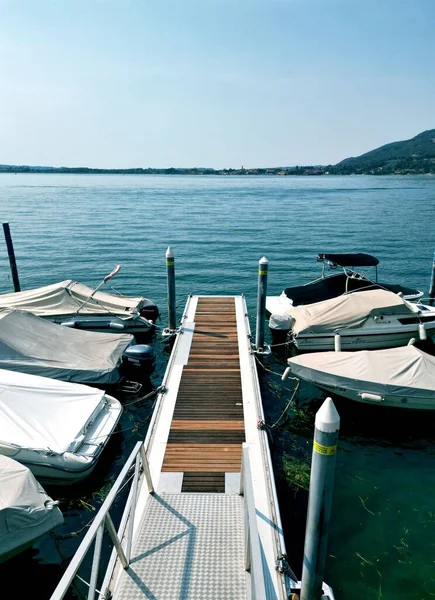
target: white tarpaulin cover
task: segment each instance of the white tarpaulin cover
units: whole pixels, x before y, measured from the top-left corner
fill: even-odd
[[[414,305],[409,303],[399,296],[391,292],[382,290],[356,292],[308,305],[289,307],[286,314],[291,315],[295,321],[292,328],[294,333],[308,333],[317,334],[333,331],[337,329],[345,329],[359,327],[370,317],[378,315],[405,315],[418,312],[418,308]]]
[[[104,384],[116,383],[119,379],[119,369],[124,351],[134,338],[127,334],[98,333],[72,329],[49,322],[25,311],[13,310],[0,311],[0,368],[80,383],[85,382]]]
[[[288,360],[292,371],[295,375],[300,374],[303,378],[314,383],[340,386],[363,391],[367,389],[367,384],[374,384],[379,387],[377,391],[394,395],[403,395],[410,398],[422,396],[421,390],[425,390],[424,396],[431,395],[435,401],[435,357],[430,355],[412,345],[403,347],[374,351],[342,352],[327,352],[308,354],[294,357]],[[376,391],[375,387],[371,386],[371,390]]]
[[[47,507],[44,504],[52,499],[47,495],[28,468],[10,458],[0,455],[0,560],[34,540],[63,522],[62,514],[57,506]]]
[[[92,294],[93,290],[83,284],[70,280],[66,280],[59,283],[31,290],[14,293],[0,295],[0,310],[6,308],[16,308],[28,311],[43,317],[64,315],[73,316],[86,299]],[[128,317],[135,308],[141,308],[142,304],[147,302],[146,298],[136,297],[119,296],[98,291],[80,310],[79,314],[83,315],[96,314],[108,315],[109,313]]]
[[[105,391],[79,384],[70,383],[0,369],[0,442],[31,449],[44,449],[59,454],[74,450],[78,441],[83,438],[83,428],[102,410],[105,400]]]

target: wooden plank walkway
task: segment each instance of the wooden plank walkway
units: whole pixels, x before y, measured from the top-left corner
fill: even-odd
[[[184,472],[182,492],[225,492],[225,473],[241,471],[241,445],[245,438],[243,414],[243,404],[236,320],[235,299],[231,297],[200,297],[198,301],[195,316],[195,328],[188,361],[183,370],[162,469],[167,472]]]

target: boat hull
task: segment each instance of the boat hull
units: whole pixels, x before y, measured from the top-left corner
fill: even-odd
[[[106,395],[108,402],[107,406],[96,416],[92,424],[87,431],[82,444],[75,452],[66,452],[62,454],[36,449],[17,447],[0,443],[0,453],[10,457],[28,467],[38,481],[43,484],[64,485],[70,485],[84,480],[93,472],[102,453],[117,425],[122,412],[122,407],[118,400],[110,396]]]
[[[44,535],[63,523],[64,521],[62,514],[58,508],[54,506],[53,514],[38,525],[28,528],[25,532],[26,540],[21,542],[14,548],[6,552],[0,553],[0,564],[31,548],[36,542],[39,539]],[[20,531],[20,536],[23,537],[23,531]]]
[[[299,355],[288,359],[289,368],[294,375],[314,385],[320,389],[356,402],[402,408],[429,410],[435,410],[435,345],[430,342],[419,342],[408,346],[376,351],[316,353]]]
[[[342,330],[340,332],[341,350],[370,350],[383,349],[404,346],[413,338],[419,339],[419,333],[418,324],[412,325],[397,325],[401,329],[388,328],[378,331],[383,326],[357,330]],[[293,338],[293,342],[298,349],[305,352],[316,351],[331,351],[335,349],[335,333],[329,334],[312,334],[308,335],[300,334]],[[429,338],[435,335],[435,322],[425,324],[426,335]]]
[[[124,333],[135,334],[146,333],[154,329],[154,324],[143,317],[119,317],[114,315],[104,316],[86,316],[56,315],[43,318],[57,324],[75,329],[79,329],[96,332],[109,332],[113,333],[117,331]]]
[[[339,385],[325,384],[311,382],[317,387],[325,392],[330,393],[361,403],[375,405],[380,405],[389,407],[410,409],[419,410],[435,410],[435,401],[433,394],[425,396],[423,389],[421,398],[414,398],[410,399],[405,395],[387,394],[389,393],[380,394],[378,390],[374,390],[369,387],[365,387],[360,389],[347,388]]]

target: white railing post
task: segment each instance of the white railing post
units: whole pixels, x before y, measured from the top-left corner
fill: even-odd
[[[95,590],[97,583],[101,553],[102,542],[104,533],[104,524],[102,523],[99,527],[96,535],[94,553],[88,594],[88,600],[95,600]]]
[[[267,597],[266,594],[264,574],[261,553],[260,543],[257,525],[257,519],[251,471],[249,457],[249,444],[243,443],[242,454],[243,452],[244,474],[244,483],[245,523],[248,527],[247,538],[245,528],[246,559],[249,564],[249,568],[251,576],[251,587],[253,591],[252,598],[257,600],[261,600]]]
[[[128,568],[128,562],[109,514],[109,511],[140,450],[142,442],[138,442],[129,456],[115,482],[104,501],[88,530],[65,572],[49,600],[62,600],[67,592],[76,575],[79,568],[89,549],[98,533],[101,525],[105,524],[114,545],[124,568]]]
[[[123,549],[112,520],[109,514],[107,512],[105,519],[105,524],[111,539],[114,546],[124,569],[128,568],[129,563]]]
[[[242,450],[241,468],[240,479],[240,484],[239,495],[244,495],[244,479],[245,475],[244,466],[244,462],[243,447]]]
[[[132,485],[132,503],[131,503],[129,520],[127,536],[127,541],[126,556],[129,564],[131,557],[131,550],[133,537],[134,523],[135,512],[137,500],[137,496],[138,484],[140,468],[140,457],[139,452],[136,456],[134,477]]]
[[[244,534],[245,544],[245,570],[250,572],[251,568],[251,547],[250,532],[249,519],[247,509],[245,509],[245,525],[244,530],[245,536]]]
[[[148,488],[149,493],[152,494],[154,493],[154,489],[151,474],[150,472],[148,460],[144,446],[143,444],[140,449],[140,454],[144,471],[145,478],[147,482]]]

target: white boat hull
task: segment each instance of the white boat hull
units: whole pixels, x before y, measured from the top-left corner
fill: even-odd
[[[387,394],[382,394],[367,387],[359,389],[355,389],[342,387],[339,383],[336,385],[315,383],[316,386],[325,391],[360,403],[376,405],[381,405],[390,407],[423,410],[435,410],[435,401],[433,394],[429,396],[422,395],[420,398],[414,398],[410,399],[405,395]]]
[[[86,431],[81,445],[73,452],[65,452],[61,454],[37,449],[17,447],[11,444],[0,443],[0,454],[10,457],[26,466],[30,469],[37,480],[44,484],[67,485],[82,481],[90,475],[96,466],[99,458],[118,422],[122,412],[122,407],[119,401],[110,396],[106,395],[107,405],[100,411],[91,425]]]
[[[339,395],[356,402],[402,408],[429,410],[435,410],[435,345],[429,342],[422,342],[414,345],[374,351],[348,352],[335,352],[303,354],[288,359],[289,368],[294,375],[329,393]]]
[[[341,350],[368,350],[389,348],[407,345],[411,338],[419,339],[419,333],[418,324],[412,325],[399,325],[400,330],[386,327],[382,329],[382,325],[377,325],[372,328],[368,327],[357,330],[342,330],[340,332]],[[307,335],[301,334],[293,338],[293,342],[298,349],[305,352],[314,351],[333,351],[335,348],[335,334],[315,334]],[[427,337],[431,337],[435,335],[435,321],[431,324],[427,323],[425,328]]]

